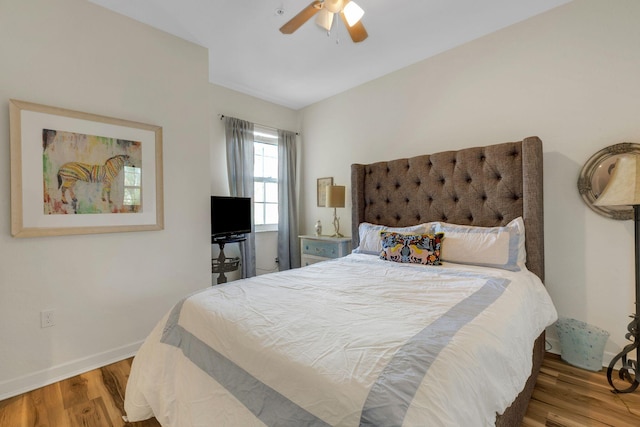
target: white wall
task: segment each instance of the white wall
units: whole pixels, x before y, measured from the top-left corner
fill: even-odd
[[[300,128],[300,113],[296,111],[231,90],[212,84],[209,91],[212,114],[210,118],[211,128],[211,195],[229,195],[227,174],[224,123],[219,119],[218,114],[234,117],[278,129],[288,130],[297,132]],[[274,260],[277,256],[277,232],[262,232],[256,234],[256,271],[258,275],[279,270]],[[238,256],[237,244],[225,246],[225,256]],[[217,257],[219,253],[218,245],[212,245],[212,256]],[[239,273],[235,272],[226,275],[231,280],[239,279]],[[302,136],[298,137],[299,152],[302,152]],[[217,274],[213,274],[212,279],[214,284],[217,279]]]
[[[305,149],[302,167],[304,175],[302,232],[312,233],[314,221],[320,218],[327,228],[331,222],[331,210],[315,207],[315,178],[333,176],[338,183],[350,186],[350,165],[493,143],[519,140],[537,134],[544,142],[545,192],[546,285],[561,315],[576,318],[608,330],[611,334],[606,350],[605,363],[628,342],[624,338],[629,314],[634,311],[633,222],[608,219],[595,214],[582,201],[576,187],[579,172],[588,158],[603,147],[620,142],[640,142],[640,97],[639,2],[635,0],[608,2],[597,0],[579,0],[467,44],[306,108],[302,111]],[[350,230],[350,204],[344,209],[338,209],[343,229]],[[554,342],[556,330],[550,330],[549,336]]]
[[[183,295],[210,284],[209,205],[210,184],[209,137],[208,59],[206,50],[82,0],[0,0],[0,105],[2,109],[0,116],[0,193],[5,197],[0,209],[0,398],[123,358],[133,353],[161,316]],[[11,98],[163,126],[165,227],[162,231],[19,239],[10,237],[10,174],[8,102]],[[56,326],[40,329],[40,310],[54,309]]]

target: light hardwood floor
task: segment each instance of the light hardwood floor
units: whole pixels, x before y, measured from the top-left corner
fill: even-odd
[[[529,404],[528,410],[522,425],[527,427],[538,426],[561,427],[591,426],[640,427],[640,389],[632,393],[618,394],[612,393],[607,380],[605,367],[598,372],[593,372],[574,367],[561,360],[559,356],[547,353],[537,380],[532,399]]]
[[[159,423],[154,419],[136,423],[126,423],[121,419],[124,412],[124,394],[132,360],[130,358],[41,388],[0,402],[0,427],[160,427]]]
[[[132,360],[128,359],[0,402],[0,427],[11,427],[156,427],[160,424],[154,419],[136,423],[126,423],[122,420],[124,392]],[[531,401],[522,426],[527,427],[541,426],[558,427],[595,426],[640,427],[640,390],[629,394],[611,394],[604,369],[596,373],[572,367],[553,354],[547,354]]]

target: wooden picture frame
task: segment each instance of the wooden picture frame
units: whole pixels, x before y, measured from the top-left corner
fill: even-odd
[[[10,106],[11,180],[11,232],[14,237],[26,237],[159,230],[164,228],[163,204],[162,127],[11,99]]]
[[[333,177],[326,177],[322,178],[317,178],[317,207],[326,207],[326,187],[333,185]]]

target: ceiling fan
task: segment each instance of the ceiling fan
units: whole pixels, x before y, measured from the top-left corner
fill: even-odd
[[[357,43],[364,40],[369,36],[361,21],[364,11],[354,1],[348,0],[315,0],[280,28],[280,31],[284,34],[291,34],[294,32],[312,17],[317,14],[316,23],[330,32],[333,22],[333,17],[339,13],[353,42]]]

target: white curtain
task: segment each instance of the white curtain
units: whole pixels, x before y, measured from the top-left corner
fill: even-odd
[[[300,267],[300,256],[298,242],[298,227],[297,204],[296,189],[297,161],[296,136],[294,132],[278,130],[278,246],[279,271]]]
[[[253,201],[254,191],[254,128],[253,123],[231,117],[224,117],[226,141],[227,165],[230,195],[237,197],[250,197]],[[246,240],[240,243],[240,249],[242,260],[242,278],[256,276],[255,233],[255,226],[252,224],[252,232],[247,234]]]

